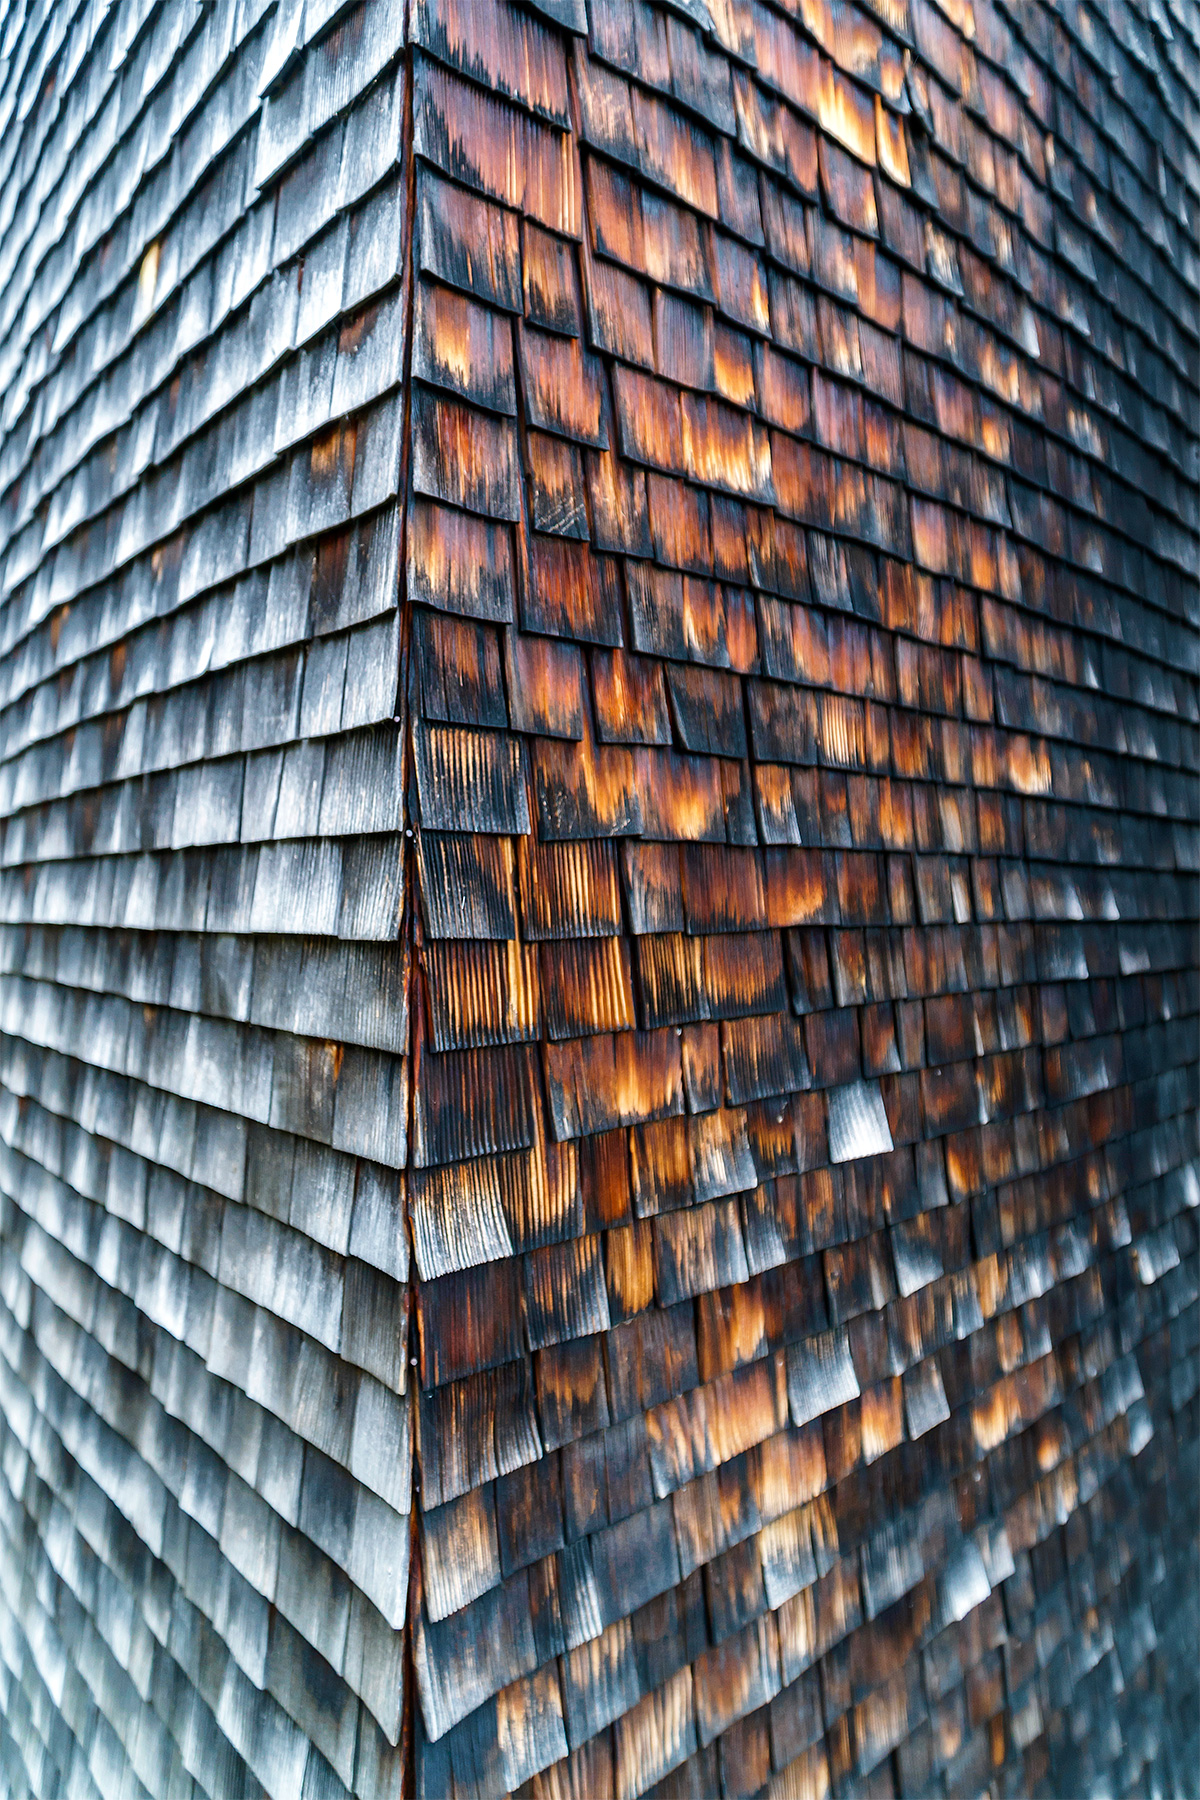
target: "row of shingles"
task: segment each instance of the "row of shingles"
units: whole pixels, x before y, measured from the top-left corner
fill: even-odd
[[[774,1730],[783,1743],[794,1742],[795,1735],[801,1728],[797,1725],[794,1733],[789,1725],[789,1719],[793,1709],[798,1707],[802,1697],[795,1692],[786,1696],[776,1710],[772,1722]],[[739,1757],[745,1754],[746,1733],[752,1731],[759,1734],[756,1756],[747,1763],[751,1767],[763,1767],[758,1754],[765,1754],[763,1734],[766,1722],[765,1717],[760,1717],[738,1733],[734,1743],[730,1744],[730,1753]],[[803,1711],[806,1719],[812,1716],[812,1698],[810,1694],[804,1701]],[[892,1619],[891,1626],[897,1626],[897,1620]],[[832,1710],[835,1715],[837,1710],[835,1704]],[[819,1710],[816,1715],[819,1723],[820,1715]],[[867,1686],[873,1685],[868,1679]],[[735,1762],[733,1768],[740,1766]]]
[[[1136,1262],[1143,1280],[1153,1280],[1157,1274],[1163,1274],[1170,1261],[1178,1252],[1176,1246],[1171,1246],[1168,1256],[1164,1256],[1164,1247],[1160,1248],[1161,1241],[1155,1243],[1155,1238],[1160,1237],[1155,1233],[1151,1233],[1150,1240],[1146,1240],[1139,1249],[1139,1257]],[[1152,1185],[1150,1189],[1142,1188],[1138,1201],[1143,1201],[1149,1191],[1153,1198],[1148,1219],[1144,1215],[1135,1221],[1135,1230],[1140,1236],[1148,1224],[1159,1224],[1160,1215],[1164,1209],[1162,1202],[1166,1201],[1166,1196],[1159,1192],[1155,1192]],[[1180,1302],[1180,1295],[1177,1290],[1177,1295],[1172,1303],[1168,1303],[1168,1313],[1178,1309]],[[1067,1775],[1067,1773],[1059,1778],[1067,1778],[1067,1780],[1079,1780],[1079,1772],[1077,1767]],[[1179,1248],[1187,1255],[1187,1247],[1186,1240],[1180,1240]],[[1169,1382],[1169,1378],[1159,1365],[1159,1371],[1165,1381]],[[1184,1398],[1189,1390],[1190,1382],[1184,1382]],[[1078,1721],[1071,1721],[1077,1736],[1078,1734]],[[1155,1286],[1153,1293],[1157,1294],[1165,1290]],[[1160,1418],[1165,1408],[1155,1408]],[[1182,1269],[1174,1272],[1182,1275]],[[1087,1717],[1087,1712],[1083,1712],[1082,1717]],[[1063,1697],[1060,1692],[1056,1699]],[[1094,1765],[1090,1772],[1094,1774]],[[1170,1284],[1164,1282],[1164,1287]],[[1138,1211],[1142,1211],[1141,1205]],[[1182,1298],[1186,1299],[1186,1293]],[[1144,1361],[1144,1354],[1141,1359]],[[1119,1741],[1116,1746],[1119,1748]]]
[[[336,550],[336,545],[332,547]],[[269,995],[268,998],[269,1000]],[[386,711],[386,708],[385,709]]]
[[[130,1619],[126,1589],[144,1579],[148,1520],[134,1512],[139,1531],[108,1497],[121,1461],[118,1444],[104,1445],[78,1427],[71,1389],[33,1355],[26,1339],[19,1374],[40,1406],[30,1435],[20,1496],[27,1513],[10,1522],[9,1596],[33,1651],[20,1670],[24,1686],[43,1680],[58,1693],[60,1714],[81,1745],[71,1779],[84,1783],[83,1767],[89,1762],[102,1781],[121,1770],[124,1750],[155,1789],[196,1776],[198,1792],[219,1792],[223,1781],[249,1776],[215,1729],[221,1694],[210,1690],[207,1707],[189,1690],[186,1674],[201,1651],[223,1653],[214,1635],[206,1644],[205,1620],[178,1603],[170,1651],[160,1647],[144,1618]],[[54,1559],[50,1560],[33,1522],[39,1512],[55,1522]],[[6,1382],[6,1412],[20,1418],[22,1388]],[[92,1446],[108,1454],[94,1481],[83,1471]],[[76,1504],[86,1513],[86,1537],[73,1533],[67,1520]],[[62,1691],[62,1656],[77,1673]],[[146,1671],[153,1671],[153,1695],[144,1693]],[[16,1437],[8,1436],[9,1454],[21,1454]]]
[[[177,175],[187,187],[189,171],[169,155],[176,94],[185,114],[196,107],[207,81],[225,65],[220,91],[229,108],[229,128],[240,131],[255,103],[231,39],[232,11],[227,7],[209,18],[207,30],[193,32],[200,15],[156,19],[147,31],[136,30],[132,48],[114,28],[105,41],[111,60],[107,81],[99,81],[91,55],[86,60],[74,101],[58,131],[33,144],[40,179],[29,183],[26,202],[32,227],[22,279],[13,279],[8,290],[12,304],[25,303],[11,330],[14,382],[8,393],[6,423],[13,433],[6,454],[25,460],[43,425],[29,404],[32,394],[43,386],[51,358],[65,347],[80,320],[104,306],[122,277],[130,249],[128,157],[113,157],[114,145],[130,138],[135,162],[151,173],[141,201],[142,227],[131,236],[144,238],[146,212],[170,203]],[[26,355],[27,339],[48,314],[56,319],[55,337]],[[76,258],[85,258],[92,280],[87,299],[70,289]],[[113,214],[124,227],[121,244],[97,244],[105,221]],[[223,146],[194,139],[190,158],[202,168]],[[186,71],[186,78],[168,88],[162,79],[173,66]],[[46,187],[59,202],[52,210],[40,205]]]
[[[990,148],[971,112],[1014,150],[1041,187],[1045,185],[1046,158],[1039,137],[1037,112],[1044,116],[1044,100],[1036,104],[1033,113],[1018,102],[1022,93],[1034,100],[1044,76],[989,6],[960,15],[970,38],[964,50],[932,7],[925,5],[914,12],[916,47],[929,70],[938,69],[946,86],[919,82],[911,96],[918,108],[918,136],[912,150],[913,173],[936,192],[946,192],[936,163],[931,171],[920,134],[922,123],[934,133],[943,128],[941,151],[968,170],[972,182],[982,194],[995,193],[1004,164],[996,161],[996,147]],[[1128,185],[1119,190],[1126,205],[1131,191],[1139,197],[1128,207],[1130,222],[1143,232],[1145,217],[1159,212],[1157,196],[1146,187],[1148,155],[1141,156],[1137,175],[1130,168]],[[1156,317],[1175,335],[1174,359],[1181,375],[1187,371],[1180,349],[1179,326],[1157,308],[1153,276],[1144,283]],[[1012,196],[1020,187],[1013,171],[1000,182],[1010,211],[1018,209]],[[953,107],[946,96],[962,93],[967,97],[969,112]],[[1172,209],[1182,223],[1182,191],[1177,179]],[[1144,133],[1137,133],[1137,141],[1145,152],[1149,147]],[[996,246],[1003,255],[1003,239]],[[930,117],[929,98],[935,101]]]
[[[1148,110],[1100,101],[1094,71],[1078,65],[1078,82],[1063,79],[1062,71],[1071,67],[1071,53],[1064,42],[1053,46],[1033,11],[1025,20],[1012,17],[1017,37],[994,15],[985,18],[979,49],[998,67],[1020,64],[1036,121],[1055,135],[1043,163],[1042,187],[1071,201],[1080,238],[1091,241],[1091,251],[1080,254],[1077,248],[1063,254],[1077,274],[1093,255],[1111,290],[1107,299],[1144,340],[1151,353],[1145,373],[1150,388],[1158,353],[1169,361],[1186,386],[1195,335],[1182,302],[1182,282],[1186,280],[1189,229],[1181,190],[1176,186],[1172,239],[1164,246],[1161,193],[1169,170],[1157,176]],[[1072,149],[1108,198],[1102,213],[1089,202],[1072,162]],[[1080,126],[1077,99],[1092,111],[1091,136]],[[1118,272],[1107,252],[1121,255],[1130,267]],[[1184,396],[1177,387],[1172,398],[1176,413]],[[1096,333],[1097,343],[1112,341],[1104,329]],[[1195,414],[1184,414],[1193,431]],[[1174,304],[1163,305],[1164,295],[1173,297]],[[1065,154],[1065,166],[1059,167],[1057,157]]]
[[[1035,135],[1030,135],[1028,119],[1013,104],[1014,95],[1006,80],[1008,66],[1028,83],[1029,69],[1021,70],[1012,41],[1001,37],[995,18],[982,18],[975,46],[968,47],[965,58],[945,46],[944,37],[936,28],[936,15],[926,8],[923,14],[930,51],[946,85],[930,80],[929,66],[910,91],[918,113],[911,123],[917,131],[911,138],[911,177],[924,198],[950,197],[952,213],[962,218],[964,209],[960,182],[951,165],[963,164],[969,176],[969,227],[978,229],[977,201],[1001,193],[1010,209],[1017,207],[1020,187],[1015,151],[1030,173],[1045,177],[1045,157]],[[962,88],[981,115],[980,124],[949,103],[948,95]],[[921,123],[945,139],[931,169]],[[1020,342],[1019,320],[1010,320],[1001,327]],[[975,52],[985,46],[997,66],[989,67]],[[993,254],[1004,256],[1004,233],[998,233]],[[994,230],[984,223],[981,244],[987,244]],[[989,144],[988,125],[998,137]],[[951,160],[945,164],[939,154],[944,151]],[[1182,373],[1185,364],[1176,351]]]
[[[429,51],[474,73],[491,65],[493,89],[525,102],[530,112],[507,111],[428,64],[417,64],[416,151],[508,204],[524,205],[523,245],[517,220],[419,172],[419,281],[414,342],[413,475],[415,491],[507,522],[489,527],[418,499],[410,515],[409,598],[443,610],[415,615],[416,804],[421,830],[428,1008],[419,1014],[413,1197],[419,1272],[441,1280],[418,1289],[422,1387],[442,1387],[421,1409],[422,1505],[470,1486],[474,1516],[426,1514],[422,1545],[425,1607],[437,1618],[501,1573],[491,1489],[478,1479],[507,1472],[508,1525],[518,1525],[521,1499],[534,1529],[552,1515],[517,1471],[543,1450],[532,1414],[514,1250],[578,1226],[569,1165],[545,1167],[539,1078],[522,1041],[539,1030],[530,953],[513,940],[502,965],[474,938],[515,939],[515,861],[528,899],[529,857],[509,842],[459,833],[528,833],[529,811],[519,742],[506,727],[580,734],[579,651],[517,628],[513,555],[523,560],[522,519],[512,323],[438,284],[445,281],[531,319],[518,330],[531,466],[553,462],[555,443],[538,435],[539,425],[571,429],[588,405],[567,383],[584,370],[579,355],[571,245],[544,229],[577,234],[578,186],[571,139],[536,116],[567,124],[566,69],[560,42],[516,10],[500,9],[488,20],[429,7],[413,28]],[[530,1660],[531,1633],[555,1632],[552,1591],[529,1592],[501,1590],[478,1646],[431,1643],[424,1618],[414,1621],[425,1722],[438,1734],[474,1702],[558,1648],[553,1636]],[[496,1718],[460,1747],[502,1789],[562,1753],[561,1699],[514,1691],[506,1745],[497,1743]],[[548,582],[522,582],[520,625],[546,628],[557,596]],[[506,141],[525,145],[532,166],[507,179],[494,160]],[[424,1785],[451,1782],[444,1746],[420,1760]],[[515,1206],[511,1233],[494,1188],[498,1174]],[[537,390],[563,412],[547,422],[538,416]],[[502,1262],[459,1277],[442,1271],[495,1258]],[[454,391],[494,409],[491,418],[448,397]],[[465,789],[460,771],[473,762],[482,779]],[[470,1046],[515,1039],[510,1050],[472,1050]],[[556,1270],[547,1268],[542,1284],[552,1305]],[[451,161],[440,148],[447,137],[459,147]],[[452,611],[479,619],[473,626],[451,620]],[[491,1151],[494,1164],[460,1162]],[[543,618],[530,616],[544,587]]]
[[[73,1747],[68,1737],[65,1743],[61,1737],[52,1738],[53,1748],[48,1758],[46,1743],[31,1729],[30,1700],[37,1705],[45,1691],[41,1686],[36,1669],[27,1657],[22,1655],[11,1631],[7,1634],[8,1663],[15,1677],[24,1680],[25,1688],[10,1694],[10,1716],[17,1734],[26,1763],[36,1772],[34,1779],[39,1788],[57,1767],[55,1756],[63,1765],[68,1763]],[[28,1784],[28,1772],[25,1765],[9,1765],[13,1779],[23,1778],[26,1788]],[[6,140],[13,155],[21,139],[20,133],[7,133]],[[77,1725],[78,1709],[68,1705],[68,1712],[72,1723]],[[15,185],[10,179],[6,192],[15,204]],[[79,1735],[86,1743],[88,1734],[79,1729]],[[76,1778],[81,1776],[81,1767],[77,1759]],[[16,99],[10,91],[9,110]],[[51,1736],[43,1723],[42,1730],[46,1737]],[[39,1723],[45,1714],[39,1707]],[[70,1693],[68,1700],[75,1700],[75,1695]],[[11,1581],[9,1599],[13,1598]],[[8,172],[11,177],[11,155]]]
[[[384,1703],[385,1706],[390,1712],[391,1708],[391,1703],[390,1699],[385,1698]],[[371,1359],[372,1346],[368,1345],[367,1347],[368,1353],[368,1360]]]
[[[536,506],[536,502],[534,502],[534,506]]]
[[[1190,1247],[1185,1238],[1180,1238],[1178,1246],[1171,1244],[1169,1256],[1165,1256],[1160,1248],[1162,1241],[1156,1232],[1151,1232],[1149,1239],[1139,1245],[1137,1255],[1138,1275],[1145,1281],[1152,1281],[1166,1269],[1168,1263],[1182,1250],[1185,1258]],[[1163,1212],[1166,1195],[1159,1191],[1154,1193],[1154,1198],[1148,1219],[1141,1205],[1137,1210],[1142,1216],[1135,1218],[1134,1230],[1140,1236],[1151,1225],[1156,1225]],[[1081,1778],[1079,1766],[1061,1765],[1059,1779],[1078,1782]],[[1181,1303],[1186,1304],[1187,1297],[1186,1290],[1181,1294],[1178,1288],[1167,1310],[1177,1311]],[[1060,1704],[1071,1691],[1071,1682],[1069,1678],[1064,1685],[1060,1685],[1054,1699]],[[1086,1709],[1072,1721],[1073,1732],[1078,1735],[1080,1718],[1087,1719]],[[1098,1751],[1101,1756],[1111,1757],[1113,1753],[1111,1747]],[[1059,1714],[1056,1722],[1061,1736],[1062,1715]],[[1107,1744],[1111,1745],[1110,1733],[1101,1734]],[[1095,1776],[1096,1766],[1094,1762],[1088,1774]],[[1168,1201],[1165,1210],[1173,1210]],[[1147,1088],[1153,1089],[1153,1083],[1146,1083]],[[1161,1420],[1162,1409],[1156,1408]],[[1182,1268],[1172,1273],[1183,1274]],[[1117,1746],[1119,1750],[1120,1744],[1118,1735]],[[1094,1705],[1095,1696],[1093,1692],[1092,1701]]]
[[[1188,204],[1188,189],[1195,193],[1194,124],[1187,120],[1191,103],[1185,86],[1163,64],[1160,39],[1153,47],[1134,43],[1128,32],[1134,22],[1131,8],[1123,6],[1104,10],[1056,9],[1057,19],[1031,15],[1029,21],[1017,21],[1037,55],[1052,68],[1080,111],[1089,115],[1095,134],[1120,147],[1142,177],[1136,199],[1131,205],[1129,185],[1118,175],[1112,191],[1126,212],[1142,217],[1145,236],[1168,257],[1177,277],[1186,281],[1195,231]],[[1167,330],[1195,337],[1179,288],[1172,281],[1161,293],[1169,298]],[[1085,126],[1078,139],[1081,156],[1089,162],[1096,151]]]
[[[137,1714],[137,1705],[133,1710],[133,1715]],[[10,291],[13,292],[13,290]],[[76,1772],[79,1773],[79,1771]]]
[[[72,23],[69,8],[48,8],[25,20],[6,84],[6,122],[5,141],[4,176],[5,266],[5,424],[11,427],[24,405],[26,386],[12,388],[24,356],[20,317],[44,242],[35,238],[40,224],[43,234],[53,230],[51,219],[41,217],[39,189],[51,188],[61,179],[68,155],[82,140],[93,163],[106,146],[102,127],[90,132],[97,106],[102,105],[119,69],[126,45],[112,28],[105,34],[112,64],[101,79],[84,63],[99,25],[85,14]],[[58,59],[58,81],[44,83],[45,66]],[[175,31],[195,25],[196,13],[178,19]],[[143,22],[131,8],[134,29]]]
[[[347,547],[345,544],[340,545],[336,539],[331,542],[327,542],[325,549],[329,554],[332,561],[337,562],[339,558],[339,553],[341,553],[341,559],[345,560],[345,551]],[[145,679],[146,672],[144,665],[140,672],[143,680]],[[351,552],[351,559],[353,556],[354,545],[351,542],[350,548]],[[189,625],[196,625],[195,619],[187,621]],[[382,660],[386,662],[386,646],[384,646],[385,652]],[[301,597],[302,601],[308,597],[305,593]],[[203,633],[203,622],[200,622],[200,629]],[[119,699],[123,696],[117,695],[115,698]],[[386,702],[383,710],[387,710]],[[301,559],[301,565],[303,568],[303,559]],[[264,597],[260,596],[260,601]],[[186,658],[183,660],[186,662]]]
[[[123,424],[131,396],[141,404],[150,388],[167,385],[179,358],[261,285],[273,262],[291,260],[300,244],[339,205],[336,176],[318,207],[308,206],[297,234],[304,186],[320,188],[310,159],[300,159],[286,187],[301,190],[282,206],[272,245],[273,202],[253,208],[242,230],[228,235],[240,217],[253,145],[242,135],[226,153],[212,182],[216,192],[178,196],[171,189],[180,179],[169,159],[160,172],[162,193],[149,184],[122,216],[126,239],[123,259],[109,257],[98,299],[116,295],[114,328],[79,333],[81,319],[64,320],[64,347],[72,349],[74,375],[52,387],[51,423],[70,405],[78,409],[51,470],[90,447],[90,431],[112,429],[114,407],[126,406],[115,422]],[[195,393],[190,382],[175,399],[158,432],[159,459],[258,375],[269,373],[277,359],[272,344],[247,341],[244,317],[229,341],[241,354],[234,368],[216,367],[212,393]],[[358,124],[354,180],[373,186],[390,164],[386,131],[373,159],[369,155],[373,108],[359,106],[350,116]],[[269,24],[254,34],[244,60],[252,78],[249,94],[238,94],[251,120],[257,113],[255,62],[271,52]],[[79,405],[98,364],[106,367],[117,400],[110,400],[104,385]],[[344,133],[340,122],[320,139],[320,149],[340,159]],[[143,439],[156,423],[152,404],[138,423]],[[84,517],[88,510],[86,497],[68,501],[65,511]],[[261,339],[265,296],[261,295],[255,323]],[[299,324],[311,330],[313,307],[306,305]],[[287,304],[279,307],[281,325],[292,323]],[[154,454],[152,441],[141,453],[142,466]],[[207,201],[207,219],[198,218],[198,200]],[[149,331],[145,329],[149,312],[162,308]],[[345,199],[355,198],[357,190],[348,178]],[[138,355],[130,358],[127,347],[136,339]],[[207,253],[218,243],[222,253],[210,260]],[[107,499],[102,487],[96,504]]]
[[[205,1543],[212,1558],[218,1536],[234,1565],[268,1596],[261,1599],[226,1570],[226,1595],[218,1599],[203,1580],[184,1584],[189,1597],[219,1621],[237,1661],[261,1685],[269,1686],[292,1712],[301,1701],[288,1691],[288,1664],[298,1660],[298,1641],[276,1620],[267,1665],[263,1668],[267,1599],[273,1596],[309,1637],[325,1641],[310,1619],[305,1598],[275,1585],[274,1565],[307,1567],[312,1555],[284,1527],[282,1553],[279,1542],[281,1525],[268,1508],[295,1522],[298,1496],[288,1491],[287,1467],[297,1476],[302,1445],[254,1405],[247,1408],[238,1442],[228,1442],[230,1390],[203,1373],[209,1344],[194,1315],[203,1311],[202,1273],[193,1272],[190,1284],[169,1278],[189,1271],[168,1269],[166,1255],[138,1257],[138,1233],[88,1232],[87,1207],[73,1195],[41,1191],[42,1207],[35,1208],[29,1196],[37,1190],[39,1170],[10,1157],[8,1174],[19,1173],[26,1204],[45,1219],[45,1204],[57,1202],[56,1216],[47,1222],[63,1232],[65,1219],[73,1250],[84,1255],[98,1241],[108,1259],[126,1252],[125,1268],[108,1272],[115,1286],[98,1297],[86,1275],[58,1245],[54,1234],[13,1219],[10,1237],[42,1291],[67,1310],[58,1323],[58,1336],[69,1329],[72,1314],[94,1331],[93,1306],[110,1328],[101,1333],[110,1351],[114,1378],[136,1353],[135,1304],[139,1302],[146,1321],[157,1321],[167,1312],[165,1332],[156,1345],[154,1384],[160,1399],[133,1410],[150,1436],[147,1444],[135,1438],[151,1469],[177,1494],[184,1513],[199,1521],[192,1532],[191,1553],[203,1570]],[[275,1416],[293,1411],[279,1394],[280,1375],[304,1376],[309,1403],[317,1392],[330,1391],[310,1347],[280,1326],[251,1369],[257,1398]],[[389,1423],[384,1409],[362,1405],[370,1396],[359,1393],[359,1429],[349,1453],[339,1443],[324,1443],[332,1454],[349,1461],[359,1479],[384,1490],[392,1504],[404,1504],[395,1494],[395,1475],[372,1454],[371,1429],[382,1437]],[[300,1523],[309,1528],[315,1493],[338,1491],[338,1470],[310,1454],[305,1492],[299,1498]],[[388,1635],[368,1608],[358,1604],[352,1637]],[[115,1431],[129,1437],[133,1395],[126,1390],[126,1407],[106,1416]],[[178,1530],[158,1551],[173,1569],[182,1550]],[[387,1720],[395,1696],[365,1688],[379,1714]],[[225,1494],[224,1474],[212,1459],[229,1457],[240,1477]],[[102,1425],[71,1446],[85,1462],[94,1437],[106,1438]],[[377,1595],[379,1580],[361,1576],[362,1552],[349,1558],[362,1586]],[[317,1734],[335,1762],[345,1759],[346,1745],[330,1746],[324,1733]],[[262,1366],[272,1349],[284,1367],[265,1375]],[[346,1562],[348,1550],[336,1543],[323,1545],[333,1559]],[[116,1460],[127,1454],[118,1441],[109,1438],[109,1455]],[[186,1520],[169,1502],[170,1519],[187,1533]],[[215,1231],[208,1247],[214,1271],[220,1244]],[[365,1521],[377,1539],[386,1514]],[[194,1191],[181,1197],[196,1209],[204,1196]],[[180,1322],[173,1310],[190,1303],[192,1315]],[[300,1420],[308,1439],[328,1436]],[[258,1499],[243,1481],[264,1487],[266,1499]],[[395,1429],[389,1434],[393,1448],[403,1452],[403,1433],[397,1446]],[[360,1377],[349,1384],[355,1391],[370,1385]],[[107,1411],[102,1397],[95,1402],[102,1419]],[[187,1247],[196,1255],[195,1230]],[[239,1321],[253,1331],[253,1317]],[[116,1384],[128,1390],[131,1376]],[[171,1419],[181,1422],[172,1434]],[[222,1500],[229,1501],[222,1521]],[[143,1350],[149,1333],[143,1326]],[[183,1560],[175,1571],[183,1578]]]
[[[369,1247],[365,1239],[359,1246],[360,1255],[365,1249],[369,1255],[375,1252],[376,1260],[382,1260],[386,1263],[394,1262],[394,1245],[388,1241],[386,1231],[386,1221],[380,1221],[384,1229],[384,1240],[381,1246]],[[384,1717],[390,1716],[391,1706],[394,1696],[386,1694],[380,1695],[376,1694],[375,1699],[377,1708],[382,1704]],[[277,1204],[274,1193],[268,1195],[265,1191],[261,1198],[271,1205]],[[368,1363],[373,1361],[374,1351],[372,1345],[366,1345]],[[316,1229],[320,1234],[320,1221],[310,1225],[306,1220],[306,1229],[310,1230]],[[363,1347],[359,1346],[358,1360],[362,1360]],[[359,1301],[364,1297],[359,1293]]]

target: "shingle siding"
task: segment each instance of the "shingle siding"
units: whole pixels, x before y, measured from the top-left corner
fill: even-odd
[[[772,1800],[1195,1792],[1198,1049],[1200,27],[1185,5],[1035,0],[408,0],[136,0],[111,8],[10,0],[0,26],[0,1789],[20,1795],[293,1800]]]

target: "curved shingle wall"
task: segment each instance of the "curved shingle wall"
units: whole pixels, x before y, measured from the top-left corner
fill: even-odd
[[[1184,0],[533,0],[10,1],[0,19],[0,1791],[58,1799],[727,1800],[1193,1794],[1196,1757],[1197,1039],[1200,21]]]

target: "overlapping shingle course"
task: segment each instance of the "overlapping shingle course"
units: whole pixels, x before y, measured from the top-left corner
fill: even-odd
[[[0,1770],[13,1794],[767,1800],[851,1795],[1188,1793],[1194,1776],[1197,1176],[1197,240],[1200,32],[1185,6],[954,0],[588,0],[278,0],[77,8],[12,0],[0,26]]]

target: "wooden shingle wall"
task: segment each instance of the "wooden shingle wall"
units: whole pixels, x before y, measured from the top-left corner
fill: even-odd
[[[411,1525],[412,1422],[407,1359],[408,984],[397,695],[402,389],[407,343],[404,5],[392,0],[343,7],[244,0],[16,3],[0,23],[0,542],[0,968],[0,1788],[5,1794],[310,1799],[398,1793]]]
[[[127,0],[0,0],[0,1793],[110,1800],[717,1800],[1194,1794],[1197,1742],[1198,1076],[1200,19],[1184,0]]]

